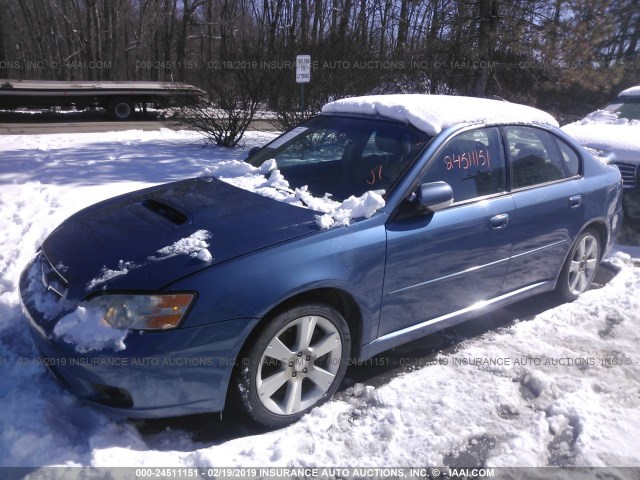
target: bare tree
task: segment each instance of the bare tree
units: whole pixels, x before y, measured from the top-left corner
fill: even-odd
[[[498,23],[498,0],[479,0],[478,43],[478,64],[476,64],[475,75],[471,92],[473,96],[481,97],[485,96],[485,92],[489,70],[489,64],[491,60],[491,53],[494,49]]]
[[[230,77],[220,70],[246,66],[249,59],[257,64],[251,74],[263,84],[261,102],[274,109],[295,112],[288,116],[296,120],[297,92],[290,64],[298,53],[309,53],[320,68],[313,71],[311,84],[306,87],[309,101],[321,102],[331,97],[389,91],[449,92],[482,96],[499,95],[505,98],[578,112],[600,103],[618,89],[637,83],[637,63],[640,59],[640,0],[514,0],[507,2],[496,0],[41,0],[0,0],[0,78],[149,80],[189,82],[214,91]]]
[[[177,120],[205,134],[208,143],[226,147],[234,147],[241,139],[244,133],[251,122],[262,100],[264,87],[259,78],[252,70],[236,70],[220,71],[220,78],[209,87],[210,104],[200,104],[182,107]]]

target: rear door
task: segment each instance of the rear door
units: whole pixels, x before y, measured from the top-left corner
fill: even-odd
[[[444,181],[450,184],[454,192],[454,204],[449,208],[432,213],[401,212],[387,224],[387,259],[379,336],[430,320],[435,323],[448,320],[453,313],[498,295],[501,290],[510,255],[512,239],[510,218],[514,210],[514,203],[506,188],[506,169],[499,128],[479,128],[461,133],[448,142],[428,163],[422,182]]]
[[[580,157],[571,147],[551,133],[539,128],[528,126],[510,126],[502,128],[509,163],[511,188],[516,209],[512,216],[513,240],[512,256],[503,291],[508,292],[536,283],[555,280],[561,268],[572,241],[583,224],[584,216],[580,169]]]

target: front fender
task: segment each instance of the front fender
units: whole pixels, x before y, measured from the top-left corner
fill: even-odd
[[[164,290],[173,291],[198,291],[198,299],[183,326],[188,327],[242,318],[262,318],[271,310],[296,295],[320,288],[335,288],[345,291],[355,299],[362,314],[362,341],[366,343],[376,337],[379,318],[386,251],[385,214],[379,213],[371,218],[357,222],[347,227],[338,227],[286,242],[248,254],[201,271],[177,281]]]

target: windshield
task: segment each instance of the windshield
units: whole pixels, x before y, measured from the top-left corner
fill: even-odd
[[[312,195],[319,197],[329,193],[334,200],[342,201],[352,195],[359,196],[370,190],[388,192],[408,168],[431,138],[409,126],[389,121],[335,116],[318,116],[286,133],[247,159],[251,165],[258,167],[268,160],[275,159],[279,170],[292,188],[307,186]]]
[[[619,97],[604,107],[604,110],[613,113],[617,113],[619,118],[624,118],[630,120],[640,120],[640,97]]]

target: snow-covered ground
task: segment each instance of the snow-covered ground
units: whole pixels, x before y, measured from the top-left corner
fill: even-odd
[[[38,360],[20,308],[17,286],[19,274],[47,233],[73,212],[102,199],[139,188],[201,174],[205,169],[216,170],[218,162],[244,158],[247,151],[201,148],[202,140],[196,133],[163,130],[158,132],[133,131],[93,134],[0,137],[0,413],[0,466],[84,465],[105,466],[417,466],[472,462],[480,457],[485,466],[534,466],[557,465],[596,466],[640,466],[640,285],[640,251],[640,247],[623,247],[606,261],[619,272],[602,288],[589,291],[575,302],[547,310],[529,321],[520,321],[460,343],[454,353],[439,356],[431,363],[376,387],[357,384],[290,427],[258,435],[239,436],[214,445],[194,440],[187,430],[176,428],[145,436],[129,421],[104,415],[84,405],[59,387]],[[267,142],[274,135],[252,132],[247,135],[247,147]]]

